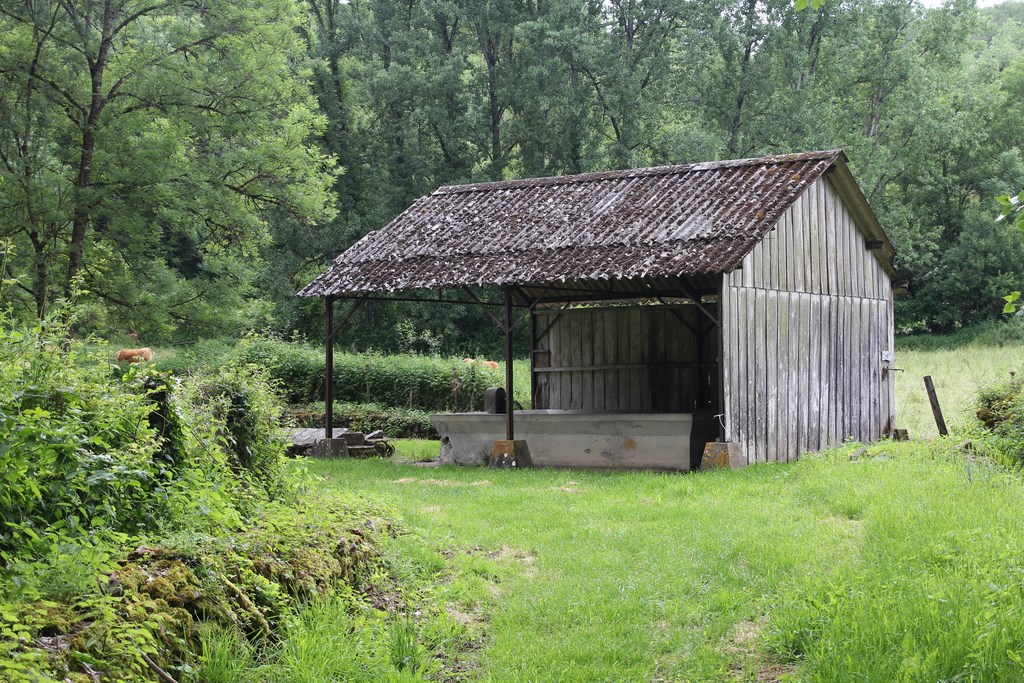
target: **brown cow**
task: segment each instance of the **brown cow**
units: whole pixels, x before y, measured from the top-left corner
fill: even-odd
[[[153,351],[148,347],[134,349],[121,349],[116,354],[116,360],[120,362],[125,362],[134,363],[144,361],[151,361],[153,357]]]

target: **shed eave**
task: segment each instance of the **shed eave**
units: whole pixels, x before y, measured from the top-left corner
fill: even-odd
[[[882,248],[872,252],[894,284],[902,280],[893,265],[896,251],[870,206],[866,197],[849,169],[844,152],[834,162],[831,168],[825,174],[849,210],[858,228],[866,239],[882,242]]]

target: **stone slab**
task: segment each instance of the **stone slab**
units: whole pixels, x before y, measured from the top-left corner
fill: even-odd
[[[327,458],[335,458],[348,457],[349,453],[348,443],[343,439],[338,438],[327,440],[322,438],[313,443],[309,450],[310,457]]]
[[[325,431],[323,427],[318,427],[314,428],[302,428],[289,430],[288,435],[288,442],[293,445],[298,446],[312,446],[315,442],[323,439]],[[343,428],[334,428],[332,431],[333,438],[340,438],[350,430]]]

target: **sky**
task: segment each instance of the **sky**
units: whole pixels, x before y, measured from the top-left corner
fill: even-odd
[[[990,7],[1004,2],[1006,0],[978,0],[977,5],[980,7]],[[927,7],[938,7],[943,4],[944,0],[921,0],[921,4]]]

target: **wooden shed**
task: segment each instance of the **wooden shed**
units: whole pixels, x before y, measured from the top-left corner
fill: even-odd
[[[346,251],[299,295],[326,298],[329,317],[334,299],[362,300],[414,291],[418,300],[454,300],[438,290],[463,292],[461,300],[485,303],[475,286],[498,285],[504,293],[504,320],[494,317],[504,331],[509,358],[515,307],[525,310],[532,329],[530,410],[515,412],[515,421],[537,464],[686,470],[698,465],[704,442],[716,438],[737,444],[746,462],[784,461],[847,439],[869,442],[889,433],[894,424],[893,337],[894,250],[849,171],[842,150],[440,188]],[[495,439],[513,437],[513,413],[504,415],[466,414],[434,418],[452,461],[478,461]],[[511,364],[507,364],[507,390],[511,392]]]

